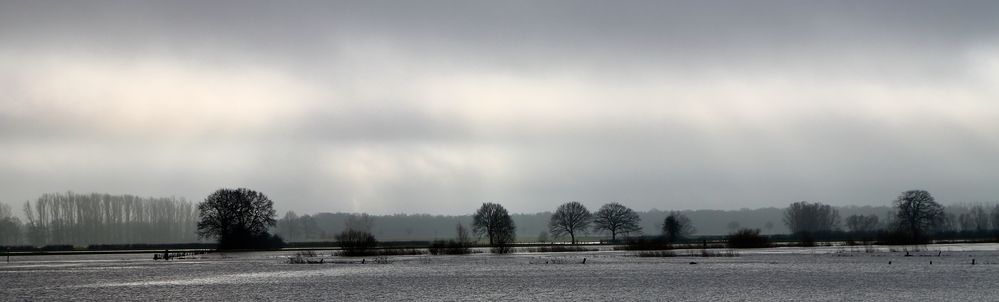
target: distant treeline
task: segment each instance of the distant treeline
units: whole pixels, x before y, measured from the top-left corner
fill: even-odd
[[[173,243],[197,242],[196,226],[198,215],[195,206],[190,202],[182,199],[168,198],[147,198],[128,195],[90,194],[77,194],[70,192],[43,195],[34,202],[24,202],[23,207],[25,222],[13,216],[8,205],[0,205],[0,245],[18,245],[27,244],[37,246],[63,244],[77,245],[102,244]]]
[[[66,244],[80,246],[107,244],[148,244],[205,242],[197,237],[196,226],[199,215],[196,206],[189,201],[172,198],[148,198],[124,195],[58,193],[44,195],[33,202],[25,202],[22,206],[24,221],[14,215],[10,206],[0,203],[0,245],[12,246],[21,245],[41,246]],[[759,229],[763,235],[793,234],[785,220],[788,208],[768,208],[729,210],[683,210],[679,212],[688,217],[695,230],[693,236],[709,236],[726,235],[741,229]],[[395,214],[366,216],[367,229],[381,241],[424,241],[453,238],[456,224],[471,225],[472,215]],[[318,213],[304,216],[289,212],[279,218],[273,231],[287,242],[303,242],[334,241],[336,235],[345,230],[351,218],[358,218],[358,213]],[[935,231],[943,238],[960,237],[954,234],[987,234],[999,228],[999,209],[993,204],[955,204],[945,207],[945,216]],[[851,216],[876,217],[873,225],[866,225],[865,230],[875,232],[886,228],[894,221],[897,210],[893,207],[886,205],[834,207],[838,221],[825,231],[856,231]],[[516,225],[517,242],[530,242],[542,238],[551,238],[548,233],[551,211],[532,214],[511,214],[512,219]],[[638,212],[643,235],[661,236],[663,222],[671,211],[653,210]],[[609,234],[590,232],[581,236],[586,240],[598,240],[609,239]]]
[[[788,234],[792,232],[784,222],[785,208],[768,207],[770,208],[727,210],[685,210],[679,211],[688,217],[696,230],[695,235],[726,235],[742,228],[760,229],[762,234]],[[448,238],[454,235],[454,227],[457,222],[468,226],[472,220],[471,214],[462,215],[396,214],[370,216],[373,220],[372,233],[380,240],[428,240]],[[277,222],[276,233],[289,242],[302,241],[321,241],[332,240],[334,235],[344,230],[346,221],[357,214],[347,213],[319,213],[312,215],[298,215],[293,212],[288,212]],[[977,231],[979,226],[978,220],[987,218],[968,219],[974,213],[980,213],[982,209],[991,210],[994,205],[976,204],[946,206],[946,219],[938,231],[945,232],[956,232]],[[551,211],[532,214],[510,214],[517,227],[517,241],[535,241],[543,232],[547,234]],[[841,217],[848,217],[856,215],[877,216],[880,222],[874,229],[883,229],[893,220],[896,210],[889,206],[847,206],[835,208]],[[663,222],[670,212],[655,209],[647,211],[637,211],[641,220],[640,225],[645,235],[660,235]],[[586,238],[601,238],[607,235],[600,233],[589,233]],[[848,230],[848,226],[844,223],[837,226],[843,230]]]

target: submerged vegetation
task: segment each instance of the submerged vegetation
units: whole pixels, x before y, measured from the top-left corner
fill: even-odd
[[[769,240],[764,236],[760,235],[760,229],[740,229],[728,236],[726,240],[728,247],[733,248],[763,248],[771,246]]]

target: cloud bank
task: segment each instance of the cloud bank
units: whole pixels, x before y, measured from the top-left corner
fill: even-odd
[[[15,203],[52,191],[102,192],[181,197],[198,200],[221,186],[245,186],[267,193],[282,210],[331,211],[467,213],[483,202],[500,202],[514,212],[544,211],[572,199],[593,207],[613,200],[640,209],[679,209],[781,206],[801,199],[835,204],[885,204],[904,189],[926,188],[944,202],[993,201],[999,198],[999,62],[999,26],[992,1],[958,3],[873,1],[837,3],[708,1],[544,2],[324,2],[180,1],[57,3],[6,1],[0,5],[0,172],[0,201]]]

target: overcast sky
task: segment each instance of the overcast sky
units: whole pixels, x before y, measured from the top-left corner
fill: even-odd
[[[219,187],[247,187],[268,194],[281,212],[353,211],[375,213],[470,213],[483,202],[500,202],[512,212],[549,211],[565,201],[579,201],[593,208],[614,200],[638,209],[727,209],[786,205],[799,199],[838,205],[886,205],[904,189],[927,189],[943,203],[999,200],[999,2],[991,1],[495,1],[369,1],[325,3],[329,1],[20,1],[0,0],[0,201],[18,204],[47,192],[88,192],[183,197],[197,202]]]

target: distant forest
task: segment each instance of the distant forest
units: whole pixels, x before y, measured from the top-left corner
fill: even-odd
[[[695,235],[724,235],[741,228],[751,228],[760,229],[763,234],[785,234],[791,232],[783,222],[784,208],[770,208],[730,210],[681,210],[691,221],[695,229]],[[456,223],[468,225],[472,222],[472,214],[464,215],[402,214],[373,216],[372,233],[380,240],[422,240],[443,239],[453,237]],[[288,241],[316,241],[331,240],[333,235],[345,230],[345,223],[348,218],[358,214],[346,213],[320,213],[300,216],[290,211],[278,220],[276,232]],[[516,226],[517,241],[534,241],[543,233],[547,233],[549,220],[553,212],[541,212],[530,214],[510,214]],[[660,235],[664,219],[669,215],[669,211],[653,209],[648,211],[636,211],[641,219],[640,225],[644,235]],[[843,217],[856,214],[884,216],[883,221],[889,221],[888,217],[894,213],[894,209],[888,206],[878,207],[837,207]],[[597,233],[589,233],[583,238],[598,239],[609,239],[609,234]],[[967,210],[963,207],[953,207],[954,211]]]
[[[147,198],[128,195],[90,194],[77,194],[69,193],[45,194],[33,202],[25,202],[22,206],[24,221],[14,216],[11,207],[5,204],[0,204],[0,245],[19,245],[26,244],[38,246],[67,244],[74,245],[104,244],[153,243],[175,243],[198,242],[196,227],[198,216],[196,208],[191,202],[182,199],[168,198]]]
[[[0,203],[0,245],[32,245],[36,246],[66,244],[79,245],[102,244],[178,243],[208,242],[197,237],[196,228],[198,214],[196,205],[184,199],[139,197],[127,195],[57,193],[43,195],[35,201],[21,204],[22,215],[16,215],[10,205]],[[784,222],[785,208],[767,208],[731,210],[680,210],[689,218],[695,229],[694,236],[725,235],[742,228],[759,229],[762,234],[786,234],[791,232]],[[472,219],[470,214],[464,215],[396,214],[367,216],[371,224],[371,232],[381,241],[399,241],[444,239],[453,237],[456,224],[470,225]],[[288,212],[280,216],[273,231],[289,242],[318,241],[333,241],[334,235],[344,230],[349,218],[363,215],[356,213],[320,213],[299,215],[293,212]],[[976,221],[971,213],[976,209],[992,211],[997,208],[991,204],[958,204],[945,207],[946,219],[941,231],[966,231],[980,229],[982,222]],[[551,211],[531,214],[511,214],[516,225],[517,241],[526,242],[534,241],[547,232]],[[883,223],[891,220],[896,210],[886,201],[884,206],[860,206],[834,207],[843,218],[855,215],[875,215]],[[663,222],[669,211],[652,209],[648,211],[638,211],[643,235],[660,235]],[[591,233],[583,236],[590,240],[609,239],[609,234]]]

